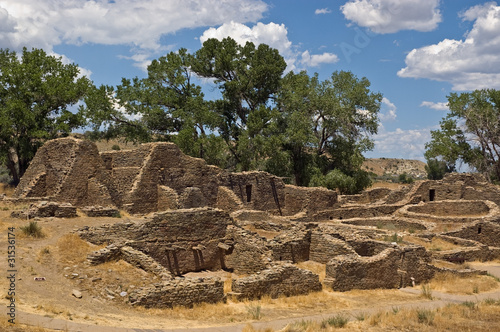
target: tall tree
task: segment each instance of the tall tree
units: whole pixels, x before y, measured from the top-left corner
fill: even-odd
[[[364,159],[362,153],[373,148],[373,142],[369,136],[377,132],[378,124],[378,114],[382,97],[381,93],[374,93],[369,90],[370,82],[365,78],[359,79],[350,72],[341,71],[332,73],[330,80],[320,81],[317,74],[310,78],[304,71],[298,74],[290,73],[284,77],[282,88],[279,95],[279,107],[283,125],[284,149],[288,151],[291,159],[295,182],[300,185],[307,185],[313,172],[311,167],[315,167],[323,175],[336,168],[348,176],[354,176],[358,179],[366,178],[359,175],[361,165]]]
[[[181,49],[177,52],[172,52],[152,62],[148,67],[148,77],[143,79],[135,78],[131,80],[123,77],[121,85],[117,86],[116,90],[111,87],[101,87],[98,94],[101,100],[109,99],[108,106],[104,109],[98,109],[103,105],[101,101],[96,101],[96,108],[89,107],[87,114],[91,117],[95,130],[99,130],[104,126],[109,137],[116,136],[124,136],[128,139],[136,141],[149,141],[160,140],[173,141],[187,154],[197,157],[209,159],[217,158],[212,146],[219,140],[213,134],[219,119],[216,113],[212,112],[201,91],[201,87],[193,83],[193,73],[191,69],[193,57],[186,49]],[[220,164],[217,160],[211,161]]]
[[[426,146],[426,158],[439,158],[447,163],[448,168],[455,168],[457,162],[464,162],[475,168],[491,179],[500,179],[500,91],[489,89],[485,89],[461,94],[452,93],[448,97],[449,113],[441,122],[441,129],[431,132],[432,140]]]
[[[25,47],[20,59],[15,52],[5,49],[0,50],[0,160],[4,160],[16,184],[24,173],[37,150],[46,140],[69,134],[72,130],[81,126],[86,122],[80,112],[70,112],[69,107],[79,102],[89,91],[92,85],[91,81],[85,77],[79,77],[79,67],[74,64],[63,64],[62,59],[48,55],[42,50],[36,49],[29,51]]]
[[[286,67],[285,61],[276,49],[271,48],[267,45],[261,44],[257,47],[249,41],[243,46],[230,38],[226,38],[221,41],[214,39],[210,39],[204,42],[202,48],[195,53],[196,60],[193,65],[193,70],[201,77],[213,79],[221,91],[222,99],[217,101],[214,105],[216,110],[221,116],[222,122],[218,130],[225,141],[234,158],[234,165],[243,170],[249,170],[262,152],[260,142],[268,136],[267,130],[272,117],[272,110],[271,105],[274,101],[275,94],[280,86],[281,77]]]

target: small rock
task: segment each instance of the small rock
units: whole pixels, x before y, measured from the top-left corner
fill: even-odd
[[[128,293],[124,291],[120,293],[120,296],[123,297],[127,296]]]
[[[73,296],[77,298],[82,298],[82,294],[81,292],[77,290],[73,290],[72,293]]]
[[[98,277],[94,278],[92,278],[91,281],[94,282],[102,280],[102,278]]]

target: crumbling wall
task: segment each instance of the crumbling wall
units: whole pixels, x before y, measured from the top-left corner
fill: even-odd
[[[310,259],[311,232],[307,230],[296,227],[284,232],[270,241],[269,246],[272,250],[272,258],[276,261],[291,261],[292,263],[296,263],[306,261]]]
[[[321,211],[335,208],[338,204],[337,195],[335,191],[319,187],[315,188],[301,187],[289,185],[285,185],[284,192],[285,190],[284,215],[293,215],[301,212],[305,212],[310,215]]]
[[[54,201],[71,203],[76,206],[86,206],[95,205],[112,206],[111,189],[110,179],[104,171],[103,161],[100,157],[96,145],[90,142],[67,137],[49,141],[40,148],[31,162],[29,167],[16,188],[14,196],[18,198],[43,197]]]
[[[489,246],[500,247],[500,226],[496,223],[489,222],[483,221],[477,221],[471,224],[462,226],[460,230],[448,232],[443,233],[443,235],[451,236],[466,239],[473,240],[478,242]]]
[[[299,295],[321,290],[322,286],[319,280],[319,276],[307,270],[300,269],[288,263],[284,263],[272,267],[257,274],[238,279],[232,280],[232,292],[239,294],[239,298],[258,299],[265,295],[275,298],[282,296],[290,296]]]
[[[196,278],[192,279],[188,278],[183,280],[178,279],[157,284],[153,287],[144,288],[130,295],[130,302],[134,305],[140,305],[149,308],[171,308],[174,306],[182,306],[191,307],[197,303],[215,303],[225,301],[224,292],[224,283],[218,278]]]
[[[77,217],[77,211],[76,207],[68,203],[60,203],[52,202],[42,201],[37,203],[31,204],[29,208],[23,210],[13,211],[10,217],[23,219],[42,218],[52,217],[61,218],[70,218]]]
[[[219,243],[225,239],[227,226],[231,224],[232,220],[226,212],[220,210],[208,208],[200,208],[196,209],[183,209],[160,212],[143,221],[117,223],[113,225],[107,225],[94,228],[86,227],[79,231],[79,235],[88,241],[97,244],[108,243],[122,243],[126,240],[130,247],[140,251],[151,257],[175,275],[207,269],[220,269],[224,252],[218,247]]]
[[[356,289],[397,288],[411,285],[413,279],[417,284],[429,280],[434,276],[435,270],[429,263],[430,259],[424,248],[420,246],[412,245],[399,247],[387,248],[375,256],[363,257],[356,255],[337,256],[327,263],[326,268],[326,277],[323,283],[337,291],[345,291]]]
[[[356,254],[353,248],[345,242],[328,234],[323,233],[322,231],[315,230],[311,232],[311,240],[310,245],[309,260],[310,260],[325,264],[331,260],[335,256],[343,255]]]
[[[330,210],[317,213],[311,218],[315,221],[321,221],[337,219],[344,220],[342,219],[363,218],[370,218],[377,217],[390,216],[400,208],[403,206],[396,203],[396,205],[374,205],[370,206],[362,205],[358,206],[342,207],[334,210]]]
[[[228,226],[226,240],[223,242],[228,246],[228,250],[224,250],[224,254],[222,257],[224,268],[237,273],[253,273],[262,270],[268,265],[271,260],[271,252],[267,247],[267,240],[259,236],[255,233],[235,226]]]

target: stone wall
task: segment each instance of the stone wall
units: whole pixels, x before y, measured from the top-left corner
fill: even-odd
[[[83,206],[98,205],[109,206],[113,205],[110,179],[104,171],[104,165],[96,147],[93,143],[72,138],[60,138],[45,143],[38,151],[15,191],[14,196],[20,198],[42,197],[54,201],[71,203],[76,206]]]
[[[218,278],[195,278],[193,279],[178,279],[171,281],[155,284],[155,286],[142,289],[130,295],[130,302],[134,305],[139,305],[148,308],[171,308],[174,306],[182,306],[191,307],[197,303],[215,303],[225,301],[224,290],[224,283]]]
[[[324,188],[317,187],[317,188],[300,187],[289,185],[285,185],[285,200],[284,204],[285,206],[284,215],[293,215],[301,212],[305,212],[309,215],[325,210],[332,209],[338,206],[337,194],[335,191]]]
[[[300,269],[290,264],[284,263],[272,267],[257,274],[238,279],[232,280],[232,292],[237,293],[239,298],[258,299],[266,295],[272,298],[276,298],[280,296],[288,296],[299,295],[321,290],[322,286],[319,280],[319,276],[307,270]]]
[[[274,238],[269,244],[273,252],[272,257],[274,261],[291,261],[292,263],[296,263],[306,261],[310,259],[311,232],[306,230],[296,227],[292,229],[284,232]]]
[[[414,280],[417,284],[429,280],[434,276],[435,270],[429,263],[430,259],[424,248],[420,246],[412,245],[405,246],[396,246],[386,249],[375,256],[367,257],[362,257],[358,255],[352,255],[338,256],[326,264],[326,276],[324,284],[336,291],[345,291],[357,289],[396,288],[408,286]]]
[[[225,240],[227,226],[231,224],[232,220],[226,212],[220,210],[208,208],[200,208],[184,210],[174,210],[157,213],[143,221],[117,223],[113,225],[106,225],[95,228],[85,227],[78,232],[80,236],[88,241],[96,244],[107,243],[122,243],[126,241],[129,246],[151,257],[175,275],[207,269],[220,269],[223,262],[223,252],[219,247],[219,243]]]
[[[17,211],[13,211],[10,217],[23,219],[42,218],[50,217],[63,218],[72,218],[77,217],[77,211],[76,207],[71,204],[67,203],[60,203],[52,202],[42,201],[37,203],[31,204],[29,208],[23,210]]]
[[[333,258],[337,256],[342,255],[356,254],[353,248],[343,241],[328,234],[316,230],[311,232],[311,240],[310,245],[309,260],[325,264]]]
[[[500,226],[496,223],[488,222],[484,221],[478,221],[469,225],[463,226],[460,230],[443,233],[445,235],[466,239],[473,240],[486,245],[496,247],[500,247]]]

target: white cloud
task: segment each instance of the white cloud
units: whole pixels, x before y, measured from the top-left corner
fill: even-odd
[[[183,29],[217,25],[233,20],[243,22],[254,22],[261,18],[268,7],[262,0],[126,0],[115,1],[101,0],[88,1],[71,0],[0,0],[0,48],[10,48],[18,51],[24,46],[42,48],[48,52],[52,50],[53,46],[65,43],[78,45],[88,43],[111,45],[128,45],[142,51],[154,52],[161,49],[160,37]]]
[[[316,9],[315,12],[316,15],[321,14],[328,14],[332,12],[331,10],[327,8],[322,8],[324,9]]]
[[[394,103],[390,102],[390,100],[384,97],[382,100],[382,110],[385,113],[381,113],[380,112],[379,117],[382,122],[394,121],[397,117],[396,111],[397,109],[396,105]]]
[[[307,50],[301,53],[298,52],[297,49],[288,38],[288,32],[285,24],[277,24],[272,22],[268,24],[258,23],[251,28],[244,24],[231,21],[230,23],[226,23],[217,28],[211,28],[206,30],[200,38],[201,44],[210,38],[214,38],[221,40],[226,37],[230,37],[243,46],[247,42],[252,42],[257,45],[263,43],[268,45],[273,48],[277,49],[284,58],[287,64],[287,70],[295,70],[299,64],[306,66],[316,67],[324,63],[334,63],[339,60],[337,55],[331,53],[315,54],[311,55]]]
[[[445,39],[437,44],[427,46],[417,49],[413,49],[406,57],[406,67],[397,72],[400,77],[425,78],[438,81],[445,81],[453,84],[453,89],[461,91],[488,88],[500,88],[500,7],[494,1],[473,7],[461,14],[463,20],[475,21],[472,28],[466,35],[464,40],[457,40]]]
[[[401,30],[431,31],[437,28],[439,22],[441,22],[441,15],[438,7],[441,0],[350,0],[340,8],[346,19],[350,20],[360,26],[368,28],[377,33],[394,33]]]
[[[430,130],[435,129],[436,128],[413,129],[405,130],[398,128],[394,131],[388,131],[382,126],[380,126],[378,134],[373,137],[375,144],[375,150],[366,155],[369,157],[384,157],[393,158],[416,159],[424,161],[425,144],[431,140]]]
[[[427,107],[436,110],[441,110],[445,111],[449,110],[448,103],[446,102],[437,102],[423,101],[420,106],[423,107]]]
[[[317,54],[311,55],[307,50],[302,53],[301,58],[301,63],[305,65],[306,66],[313,67],[317,67],[322,64],[325,63],[335,63],[339,61],[339,60],[338,56],[332,53],[328,53],[326,52],[322,54]]]

